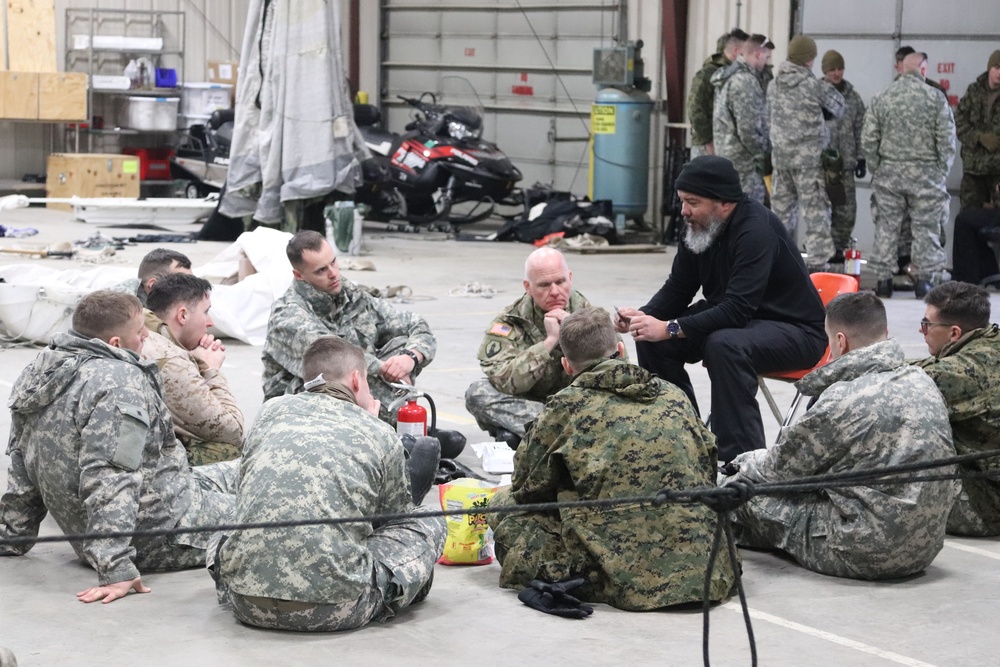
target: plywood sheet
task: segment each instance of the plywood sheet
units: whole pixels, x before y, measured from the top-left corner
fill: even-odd
[[[56,30],[54,0],[6,0],[7,35],[9,60],[7,65],[11,71],[39,72],[58,72],[56,48]]]
[[[87,75],[83,73],[40,73],[38,85],[38,119],[43,120],[81,121],[87,119]]]
[[[0,118],[9,119],[34,120],[38,119],[38,74],[31,72],[0,72]]]

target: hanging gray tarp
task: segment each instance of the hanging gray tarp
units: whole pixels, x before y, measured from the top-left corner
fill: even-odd
[[[339,4],[336,0],[251,0],[244,34],[235,104],[236,119],[226,190],[221,206],[222,214],[235,217],[253,214],[258,221],[275,225],[283,220],[282,202],[323,197],[337,190],[351,195],[361,180],[361,171],[355,152],[365,150],[353,121],[353,109],[342,56]]]

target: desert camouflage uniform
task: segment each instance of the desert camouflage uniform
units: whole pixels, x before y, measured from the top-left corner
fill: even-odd
[[[960,196],[962,210],[969,208],[980,208],[993,201],[995,188],[1000,179],[1000,152],[991,152],[979,142],[979,135],[984,132],[1000,135],[1000,97],[988,87],[988,71],[982,74],[971,84],[959,102],[955,115],[958,137],[962,144],[961,152],[963,167]]]
[[[490,504],[563,502],[651,495],[662,489],[678,490],[713,484],[717,460],[714,438],[697,416],[687,398],[678,388],[623,360],[603,360],[576,376],[572,385],[553,396],[516,453],[512,488],[499,491]],[[577,590],[580,598],[629,610],[648,610],[702,599],[705,574],[717,519],[715,513],[701,504],[670,504],[656,507],[629,505],[606,509],[563,508],[556,513],[486,515],[494,531],[498,558],[502,564],[500,587],[523,588],[535,577],[555,581],[583,575],[588,583]],[[710,592],[712,601],[727,597],[734,580],[734,568],[723,548],[717,559]]]
[[[185,447],[191,465],[201,465],[234,459],[240,456],[244,425],[244,418],[226,379],[219,370],[209,368],[181,346],[173,336],[166,324],[149,311],[145,312],[145,320],[150,333],[143,345],[141,357],[145,360],[154,361],[160,372],[163,384],[163,397],[171,414],[176,435]]]
[[[359,346],[365,353],[371,394],[383,404],[379,417],[385,421],[395,420],[385,409],[397,394],[378,373],[382,360],[401,353],[406,349],[420,353],[424,360],[414,368],[412,380],[433,359],[436,351],[436,342],[425,320],[415,313],[397,310],[381,299],[373,297],[362,291],[352,282],[344,279],[341,293],[335,296],[319,291],[304,281],[295,280],[286,292],[272,306],[262,359],[264,364],[263,387],[265,401],[281,394],[296,393],[302,386],[302,358],[309,345],[320,337],[333,335]]]
[[[523,437],[526,424],[537,417],[548,397],[570,384],[572,379],[561,366],[562,351],[558,345],[549,353],[542,344],[546,336],[543,311],[538,308],[530,295],[525,294],[496,317],[486,333],[478,353],[478,360],[488,379],[473,382],[466,392],[466,408],[476,419],[481,429],[488,431],[500,427]],[[591,304],[575,289],[570,296],[566,311],[572,313]]]
[[[973,330],[941,349],[937,356],[918,361],[916,365],[924,369],[937,385],[947,405],[957,454],[970,454],[1000,448],[1000,329],[994,324],[989,327]],[[984,536],[1000,536],[1000,481],[993,479],[964,479],[962,491],[948,519],[948,532],[961,535]],[[987,459],[962,465],[963,471],[1000,471],[1000,459]]]
[[[88,340],[72,332],[55,336],[52,343],[20,375],[11,392],[12,427],[8,450],[11,460],[7,491],[0,501],[0,537],[35,536],[46,513],[50,512],[64,533],[102,533],[135,529],[148,530],[215,525],[232,520],[237,462],[228,462],[191,470],[181,444],[175,438],[169,413],[163,402],[159,374],[153,363],[139,361],[133,352],[111,347],[96,339]],[[201,533],[171,537],[98,539],[71,543],[78,556],[97,571],[100,586],[133,579],[141,572],[203,566],[211,534]],[[32,548],[33,543],[0,546],[0,555],[22,555]]]
[[[772,210],[792,233],[798,220],[804,222],[804,249],[808,256],[806,263],[811,268],[823,266],[834,255],[835,249],[831,233],[831,210],[820,156],[830,142],[823,112],[834,118],[841,118],[844,110],[844,98],[831,84],[816,77],[809,68],[786,60],[780,64],[768,100],[768,115],[773,147]]]
[[[847,248],[853,235],[857,209],[855,175],[858,160],[861,156],[861,135],[865,111],[865,106],[862,99],[850,82],[844,79],[839,86],[834,86],[842,95],[845,101],[842,118],[828,121],[830,133],[830,148],[836,149],[842,157],[844,172],[842,178],[846,201],[844,205],[832,206],[831,233],[835,248],[841,250]]]
[[[691,158],[707,154],[705,146],[713,142],[713,122],[715,89],[711,82],[712,75],[718,70],[731,64],[723,53],[716,53],[705,60],[702,67],[695,75],[692,81],[686,105],[688,117],[691,127]]]
[[[765,96],[759,76],[740,55],[736,61],[712,75],[711,81],[715,89],[714,114],[714,126],[715,154],[730,160],[739,174],[743,191],[758,203],[764,203],[765,189],[762,174],[758,167],[758,162],[771,148],[764,114],[765,108]]]
[[[410,603],[432,579],[434,565],[442,550],[446,533],[444,518],[411,518],[376,524],[366,522],[237,532],[223,541],[214,565],[224,592],[227,585],[236,616],[245,623],[266,628],[307,631],[327,631],[357,628],[373,620],[385,620]],[[406,476],[404,447],[393,430],[353,403],[327,395],[308,392],[267,401],[248,435],[241,467],[236,516],[238,522],[269,522],[410,512],[414,509]]]
[[[767,450],[756,450],[739,455],[734,461],[740,471],[732,478],[758,483],[777,482],[816,475],[870,470],[892,465],[923,462],[955,455],[945,404],[927,374],[905,363],[902,349],[895,340],[887,340],[850,352],[806,376],[797,385],[806,396],[820,396],[800,420],[784,430],[778,444]],[[744,546],[785,550],[807,569],[829,575],[863,579],[898,578],[924,570],[942,548],[946,522],[957,492],[956,481],[938,481],[847,487],[774,496],[758,495],[733,513],[737,539]],[[941,469],[946,474],[954,467]]]
[[[902,76],[874,98],[865,118],[862,136],[862,148],[873,176],[872,184],[877,213],[874,245],[869,265],[879,280],[889,279],[896,270],[897,240],[904,216],[910,215],[914,237],[912,256],[917,278],[937,284],[950,278],[945,270],[947,257],[941,242],[941,232],[949,216],[949,200],[945,180],[956,152],[955,122],[946,98],[940,91],[926,85],[918,74],[911,73]]]

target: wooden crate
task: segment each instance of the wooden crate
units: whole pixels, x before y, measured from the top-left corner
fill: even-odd
[[[39,74],[31,72],[0,72],[0,118],[7,119],[30,120],[37,120],[39,116],[39,107],[38,90]]]
[[[49,156],[47,167],[46,196],[50,198],[65,198],[76,196],[87,198],[102,197],[138,198],[140,186],[139,161],[137,157],[117,154],[79,154],[57,153]],[[72,210],[69,205],[48,203],[46,207],[64,210]]]
[[[9,61],[8,66],[11,71],[44,72],[57,72],[55,5],[54,0],[4,0],[6,4],[6,35]]]
[[[38,75],[38,120],[83,121],[88,119],[87,106],[87,75],[83,73],[42,73]]]

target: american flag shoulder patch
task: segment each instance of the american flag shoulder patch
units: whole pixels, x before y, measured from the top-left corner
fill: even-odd
[[[488,332],[490,334],[508,337],[512,330],[512,327],[508,325],[497,322],[495,322],[491,327]]]

